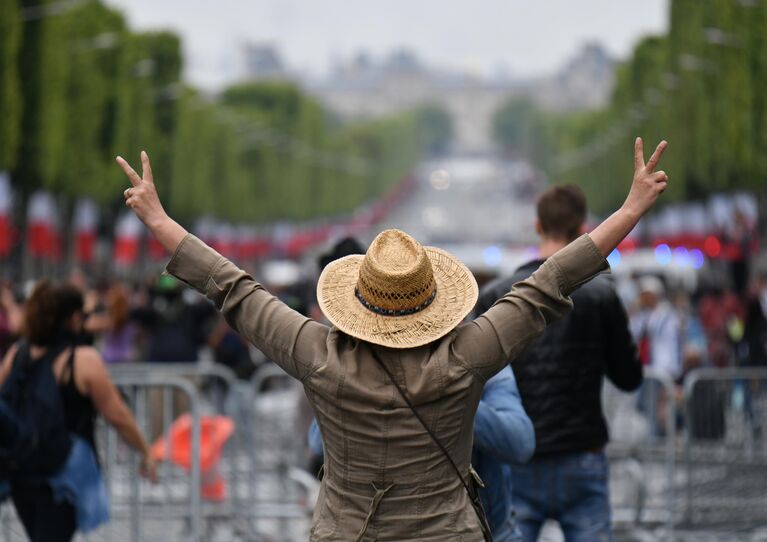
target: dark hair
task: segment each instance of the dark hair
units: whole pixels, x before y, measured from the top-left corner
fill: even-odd
[[[537,204],[537,214],[541,229],[543,234],[548,237],[569,242],[578,237],[581,228],[585,221],[587,213],[587,205],[585,195],[579,187],[572,185],[562,185],[549,188],[539,198]]]
[[[68,321],[75,313],[83,311],[84,304],[82,292],[74,286],[67,284],[57,285],[45,280],[39,282],[26,302],[25,306],[23,326],[23,336],[31,344],[39,346],[51,346],[61,339],[66,334]]]
[[[361,243],[353,237],[346,237],[336,242],[328,252],[321,255],[318,259],[318,265],[320,272],[330,263],[338,259],[349,255],[364,254],[365,250]]]

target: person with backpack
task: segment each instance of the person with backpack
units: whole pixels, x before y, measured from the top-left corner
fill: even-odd
[[[10,496],[26,532],[32,542],[65,542],[71,540],[76,530],[86,532],[108,519],[106,493],[97,463],[95,441],[95,417],[100,413],[127,443],[141,454],[141,473],[151,479],[156,479],[156,467],[149,448],[134,419],[110,378],[100,354],[93,347],[75,346],[85,318],[82,293],[73,286],[42,281],[34,289],[24,307],[22,340],[9,350],[0,368],[0,426],[3,430],[0,442],[0,500],[4,490]]]
[[[167,216],[158,196],[148,156],[143,151],[141,176],[121,157],[116,158],[131,184],[124,192],[126,203],[172,256],[167,272],[206,295],[234,328],[301,384],[315,410],[325,446],[325,467],[309,540],[369,541],[373,540],[481,542],[493,539],[477,490],[480,480],[470,465],[474,421],[484,384],[556,320],[572,309],[570,293],[608,267],[606,258],[666,189],[668,176],[655,168],[667,144],[663,141],[645,165],[641,139],[635,143],[635,175],[625,204],[596,228],[553,255],[528,279],[519,283],[486,312],[471,322],[462,323],[477,302],[478,284],[466,266],[452,254],[435,247],[425,247],[399,229],[382,231],[363,255],[351,255],[332,262],[322,271],[317,288],[318,303],[330,326],[306,318],[270,294],[260,283]]]

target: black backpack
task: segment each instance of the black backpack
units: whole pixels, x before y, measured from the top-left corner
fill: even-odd
[[[21,342],[17,351],[10,374],[0,390],[0,398],[10,415],[15,416],[19,430],[14,441],[0,448],[0,480],[26,480],[43,479],[57,472],[64,464],[71,450],[72,442],[67,426],[58,384],[53,373],[53,361],[69,346],[65,345],[50,348],[42,358],[35,360],[31,359],[29,345],[25,342]],[[70,346],[71,352],[70,356],[74,356],[74,347]]]

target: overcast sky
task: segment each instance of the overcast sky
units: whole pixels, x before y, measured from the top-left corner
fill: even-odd
[[[135,29],[171,29],[182,35],[186,57],[186,78],[195,84],[214,89],[237,76],[241,65],[241,45],[246,42],[273,43],[280,51],[285,61],[292,69],[320,75],[335,61],[348,58],[363,49],[374,55],[382,55],[397,47],[408,47],[428,62],[440,66],[490,75],[506,72],[515,76],[532,76],[554,72],[583,41],[601,41],[614,56],[625,58],[642,35],[666,31],[668,22],[668,0],[272,0],[106,0],[126,12],[130,26]]]

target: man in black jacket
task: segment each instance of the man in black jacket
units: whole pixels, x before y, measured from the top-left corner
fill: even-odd
[[[568,542],[599,542],[611,540],[608,483],[608,465],[604,450],[609,437],[601,403],[601,387],[605,374],[618,388],[628,391],[637,389],[642,381],[642,369],[635,345],[629,331],[627,316],[609,276],[600,275],[573,293],[574,310],[562,320],[549,326],[543,335],[512,363],[512,367],[516,376],[524,407],[533,422],[536,435],[536,452],[530,463],[513,467],[512,483],[514,502],[525,542],[535,542],[546,519],[558,520]],[[573,186],[556,186],[545,192],[538,201],[536,230],[540,236],[540,258],[523,265],[512,276],[498,280],[484,288],[477,305],[477,314],[481,314],[508,291],[513,284],[530,276],[545,259],[583,233],[587,202],[581,190]]]

